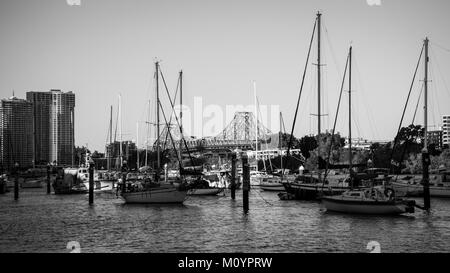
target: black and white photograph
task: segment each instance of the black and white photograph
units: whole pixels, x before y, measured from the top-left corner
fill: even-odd
[[[105,253],[182,254],[168,262],[170,268],[200,272],[235,268],[267,270],[281,263],[278,259],[285,254],[359,253],[374,257],[374,253],[447,253],[450,249],[450,3],[446,0],[10,0],[0,0],[0,253]],[[198,254],[213,255],[206,259],[196,259]]]

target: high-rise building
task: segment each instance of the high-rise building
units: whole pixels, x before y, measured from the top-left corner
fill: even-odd
[[[50,134],[50,110],[52,99],[50,92],[26,92],[27,100],[33,103],[34,134],[34,152],[35,160],[36,164],[47,164],[50,160],[49,154],[50,148],[50,142],[49,138]]]
[[[27,99],[33,103],[33,112],[35,128],[34,137],[36,143],[35,150],[36,161],[41,163],[48,162],[55,162],[61,165],[74,165],[74,120],[75,94],[72,92],[61,92],[61,90],[52,90],[48,92],[27,92]]]
[[[34,140],[33,135],[33,118],[32,103],[22,99],[19,99],[14,96],[8,99],[4,99],[0,101],[0,154],[1,166],[2,168],[11,170],[17,162],[20,168],[32,167],[34,158],[33,153]]]
[[[447,145],[450,146],[450,115],[444,115],[443,118],[442,122],[443,140],[443,145]]]

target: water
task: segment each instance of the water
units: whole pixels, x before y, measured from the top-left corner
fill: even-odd
[[[428,214],[418,210],[411,216],[380,217],[347,215],[327,212],[320,202],[280,201],[276,193],[264,192],[254,189],[250,192],[250,210],[248,215],[243,214],[241,190],[237,192],[236,201],[232,201],[229,195],[213,197],[191,197],[182,205],[129,205],[109,193],[96,194],[94,207],[88,206],[88,195],[57,196],[53,194],[47,195],[45,189],[22,189],[18,202],[13,200],[13,192],[0,196],[0,252],[70,252],[66,247],[69,241],[78,241],[82,252],[369,252],[366,247],[370,240],[380,242],[382,252],[447,252],[450,247],[450,199],[432,199],[432,212]]]

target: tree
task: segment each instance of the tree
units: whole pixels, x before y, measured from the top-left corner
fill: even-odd
[[[433,169],[442,169],[440,168],[446,169],[450,169],[450,150],[448,149],[444,149],[439,155],[435,156],[431,156],[431,164],[430,168]]]
[[[299,147],[303,156],[307,159],[311,156],[310,153],[318,147],[317,141],[316,137],[312,136],[303,136],[299,141]]]
[[[390,169],[391,167],[391,158],[393,141],[388,143],[384,144],[377,143],[373,143],[370,147],[369,154],[366,156],[372,160],[373,166],[373,167],[378,168],[383,168]],[[397,150],[397,154],[401,154],[399,150]]]
[[[417,125],[411,124],[410,126],[404,127],[401,128],[397,136],[397,140],[401,145],[405,142],[413,143],[421,145],[423,143],[424,129],[421,125]]]

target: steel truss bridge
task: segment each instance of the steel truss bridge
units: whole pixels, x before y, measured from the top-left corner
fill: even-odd
[[[192,139],[188,137],[184,137],[184,141],[181,142],[180,131],[178,127],[170,126],[165,126],[160,136],[160,144],[163,149],[173,149],[174,144],[177,150],[181,147],[182,151],[186,151],[186,145],[190,152],[203,152],[212,151],[216,152],[225,151],[233,151],[237,149],[242,150],[254,150],[256,142],[256,134],[258,137],[258,146],[262,143],[266,142],[270,139],[271,131],[264,126],[259,120],[257,120],[252,112],[236,112],[232,121],[223,129],[221,133],[213,137],[207,137],[200,139]],[[156,142],[153,146],[156,147]]]

